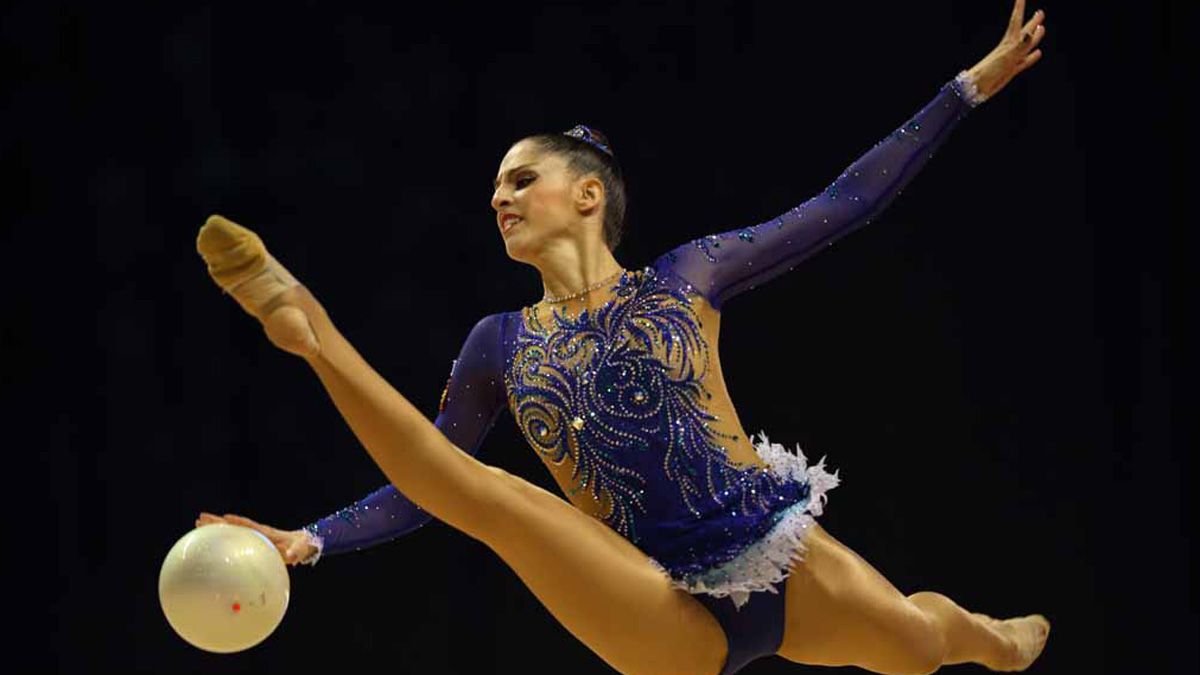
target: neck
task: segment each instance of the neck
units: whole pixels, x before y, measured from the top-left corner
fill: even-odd
[[[541,274],[545,296],[552,297],[570,296],[592,286],[621,271],[622,266],[614,257],[609,249],[603,245],[591,249],[570,245],[551,252],[535,265]],[[598,288],[574,300],[587,304],[593,296],[600,298],[608,296],[604,288]]]

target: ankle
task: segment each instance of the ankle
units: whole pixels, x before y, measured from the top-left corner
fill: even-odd
[[[1020,645],[1017,639],[1011,633],[1005,632],[1001,632],[998,651],[998,658],[997,663],[993,664],[993,670],[1008,671],[1013,671],[1019,669],[1022,664],[1023,658]]]

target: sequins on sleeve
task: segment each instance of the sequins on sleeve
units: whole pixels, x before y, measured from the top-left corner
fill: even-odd
[[[439,411],[434,423],[450,441],[463,450],[475,456],[505,403],[501,369],[503,364],[500,335],[500,315],[489,315],[478,322],[470,332],[451,368],[450,375],[439,401]],[[370,547],[416,530],[431,520],[432,516],[411,501],[389,483],[356,502],[304,528],[318,551],[305,562],[315,563],[317,557]]]
[[[910,119],[879,142],[846,169],[821,193],[767,222],[697,238],[667,252],[653,264],[659,271],[672,272],[692,284],[718,310],[729,298],[768,281],[793,268],[798,263],[876,218],[917,174],[962,118],[983,100],[968,73],[962,72],[939,90],[938,94]]]

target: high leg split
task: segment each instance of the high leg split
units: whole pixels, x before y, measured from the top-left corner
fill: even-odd
[[[320,352],[320,344],[305,312],[300,306],[300,298],[305,295],[314,302],[294,276],[269,253],[261,239],[256,233],[219,215],[212,215],[202,227],[197,238],[197,250],[206,262],[209,275],[225,292],[233,296],[246,312],[259,319],[272,343],[285,351],[306,358],[315,358]]]
[[[549,492],[500,469],[486,465],[456,446],[364,360],[335,326],[328,312],[268,253],[257,234],[216,215],[203,226],[196,244],[215,282],[235,298],[246,311],[263,322],[273,343],[305,357],[348,425],[391,483],[414,503],[444,523],[485,544],[507,564],[561,625],[616,670],[634,675],[718,672],[725,657],[725,640],[719,624],[691,595],[672,587],[670,579],[653,566],[646,555],[612,529]]]

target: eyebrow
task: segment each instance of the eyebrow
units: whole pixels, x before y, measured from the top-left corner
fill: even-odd
[[[531,162],[513,168],[507,171],[504,175],[511,175],[516,172],[528,167],[532,166],[535,162]],[[493,189],[499,188],[500,180],[496,179],[493,184]]]

